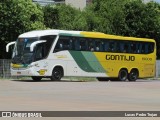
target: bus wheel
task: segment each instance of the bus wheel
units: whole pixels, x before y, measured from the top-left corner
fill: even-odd
[[[128,73],[126,69],[122,69],[119,71],[118,80],[122,81],[126,81],[128,74]]]
[[[99,77],[97,77],[98,81],[109,81],[109,78]]]
[[[138,77],[138,75],[139,75],[137,70],[135,69],[131,70],[131,71],[128,76],[128,80],[131,81],[136,81]]]
[[[63,76],[63,69],[60,67],[55,67],[52,72],[51,80],[54,81],[60,81]]]
[[[37,81],[41,81],[42,77],[34,76],[32,76],[32,80]]]

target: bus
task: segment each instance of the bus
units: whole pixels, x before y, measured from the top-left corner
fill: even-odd
[[[156,45],[155,40],[151,39],[143,38],[128,37],[113,35],[106,34],[99,32],[73,31],[61,30],[40,30],[36,31],[32,31],[21,34],[16,41],[8,43],[6,47],[6,51],[9,52],[9,46],[14,45],[11,64],[11,76],[31,76],[34,81],[39,81],[43,78],[50,78],[51,80],[58,81],[63,77],[92,77],[96,78],[100,81],[114,80],[125,81],[135,81],[139,78],[149,78],[155,76],[156,54]]]

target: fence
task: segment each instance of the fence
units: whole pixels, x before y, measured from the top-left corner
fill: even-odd
[[[11,60],[7,59],[0,59],[0,78],[12,78],[14,77],[11,77],[10,68],[10,66]],[[160,77],[160,60],[157,60],[156,67],[156,76],[154,77],[158,77],[156,78]],[[17,76],[16,78],[18,78]]]
[[[11,60],[7,59],[0,59],[0,78],[11,78],[10,67]]]
[[[156,78],[160,77],[160,60],[157,60],[156,67]]]

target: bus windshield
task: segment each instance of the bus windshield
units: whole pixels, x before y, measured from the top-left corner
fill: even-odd
[[[26,65],[31,63],[32,62],[40,60],[46,58],[49,53],[49,52],[56,37],[56,35],[47,35],[45,36],[29,38],[18,38],[18,39],[15,46],[12,57],[12,63],[15,64],[26,64]],[[31,46],[31,44],[35,42],[36,41],[47,41],[45,42],[39,43],[35,46],[33,51],[30,50]]]
[[[19,38],[16,43],[13,53],[12,58],[12,63],[19,64],[28,64],[32,62],[33,55],[34,51],[32,53],[30,50],[30,45],[34,42],[38,40],[38,38]]]

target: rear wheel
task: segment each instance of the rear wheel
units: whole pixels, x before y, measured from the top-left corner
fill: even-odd
[[[126,80],[128,76],[128,71],[126,69],[122,69],[119,71],[118,80],[122,81],[126,81]]]
[[[131,81],[136,81],[138,78],[139,74],[137,70],[135,69],[131,70],[131,71],[128,76],[128,80]]]
[[[41,81],[42,77],[36,76],[32,76],[32,80],[37,81]]]
[[[57,67],[53,69],[51,79],[53,81],[60,81],[63,76],[63,69],[61,67]]]

